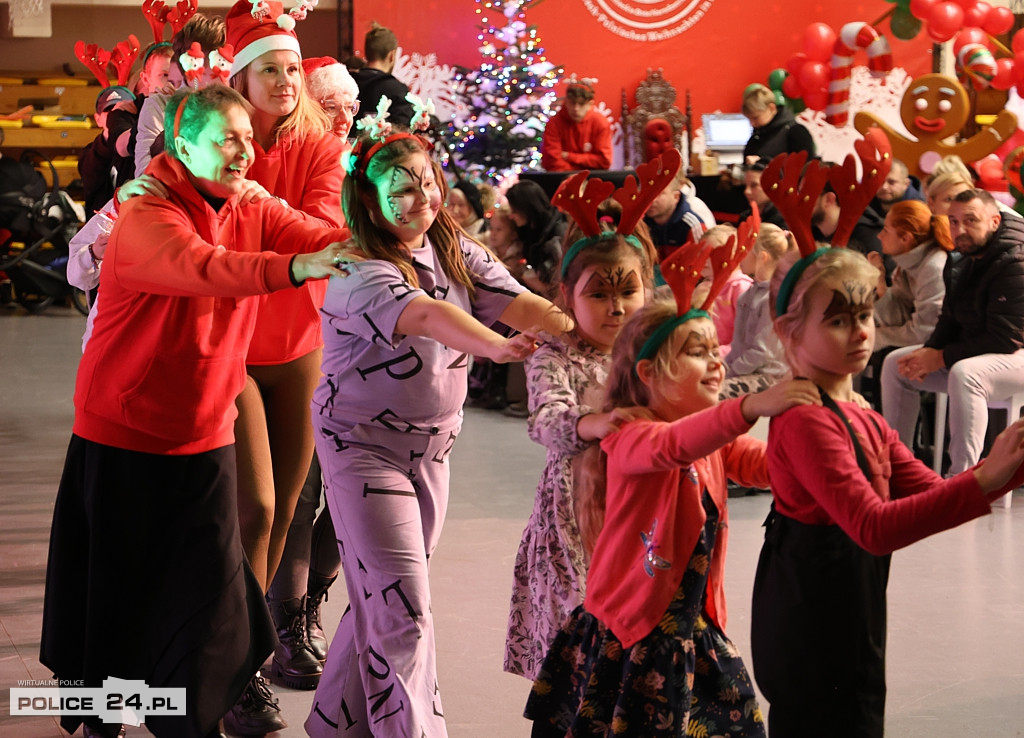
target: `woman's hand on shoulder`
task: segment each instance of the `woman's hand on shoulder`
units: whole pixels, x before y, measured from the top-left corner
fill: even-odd
[[[797,405],[823,405],[818,389],[814,383],[805,379],[792,379],[781,381],[758,393],[749,395],[742,399],[741,410],[745,420],[749,423],[755,422],[758,417],[771,417],[779,414]]]
[[[144,195],[150,195],[165,199],[169,198],[169,192],[164,184],[151,175],[145,173],[134,179],[129,180],[122,185],[117,191],[117,202],[122,204],[133,197]]]
[[[344,265],[351,261],[347,256],[344,243],[334,242],[318,252],[302,254],[298,254],[293,258],[291,268],[295,281],[301,283],[308,279],[321,279],[335,276],[342,277],[347,277],[350,273]]]
[[[262,185],[255,181],[246,179],[243,183],[241,190],[238,194],[237,198],[237,202],[240,207],[266,198],[273,198],[273,197]],[[284,208],[288,208],[287,202],[279,198],[274,198],[278,200]]]

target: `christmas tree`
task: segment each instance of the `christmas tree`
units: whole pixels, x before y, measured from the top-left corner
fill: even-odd
[[[543,0],[476,0],[476,12],[479,17],[481,65],[475,69],[456,67],[454,82],[459,103],[450,123],[446,141],[449,152],[449,166],[454,168],[458,177],[470,171],[482,178],[502,178],[508,174],[539,166],[541,137],[547,120],[554,112],[555,95],[554,88],[564,70],[547,61],[535,27],[525,22],[526,11]]]

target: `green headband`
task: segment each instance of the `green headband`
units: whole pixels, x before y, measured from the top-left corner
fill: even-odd
[[[582,250],[603,240],[609,240],[620,234],[613,231],[606,231],[594,236],[588,236],[575,241],[568,250],[563,258],[561,269],[561,278],[565,278],[571,263]],[[642,245],[638,238],[632,235],[624,236],[625,241],[639,250],[643,249]]]
[[[809,255],[797,260],[784,277],[777,296],[776,305],[776,315],[781,316],[786,313],[791,296],[798,280],[807,268],[825,253],[830,250],[830,247],[821,247]]]
[[[661,324],[646,340],[638,353],[634,369],[634,373],[640,361],[653,358],[661,346],[677,327],[694,318],[710,318],[708,312],[701,309],[691,309],[682,315],[670,319]]]

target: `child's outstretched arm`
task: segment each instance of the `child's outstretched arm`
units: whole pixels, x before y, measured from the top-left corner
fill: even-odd
[[[811,381],[804,379],[794,379],[780,382],[758,393],[745,396],[740,407],[744,418],[749,423],[753,423],[760,417],[770,417],[780,414],[786,410],[797,405],[821,405],[822,403],[817,386]]]
[[[516,296],[514,300],[505,308],[500,317],[501,322],[523,333],[530,333],[535,334],[541,331],[557,336],[569,332],[575,327],[571,318],[547,300],[530,292],[525,292]]]
[[[402,312],[394,329],[400,334],[427,337],[458,351],[486,357],[500,364],[520,360],[533,353],[537,346],[536,336],[522,333],[510,339],[504,337],[483,325],[468,313],[448,303],[421,295],[413,299]]]
[[[985,494],[999,491],[1003,493],[1017,485],[1010,485],[1011,480],[1020,484],[1024,475],[1024,418],[1009,426],[998,435],[994,442],[990,454],[972,471]]]
[[[607,412],[586,414],[579,419],[577,426],[577,432],[580,438],[587,441],[600,440],[616,430],[624,423],[640,418],[647,419],[653,419],[654,415],[651,410],[645,407],[622,407]]]

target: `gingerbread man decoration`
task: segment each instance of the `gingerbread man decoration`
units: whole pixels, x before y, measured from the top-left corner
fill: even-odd
[[[905,163],[911,175],[926,177],[942,157],[956,154],[965,162],[974,162],[992,153],[1017,130],[1017,120],[1014,114],[1006,110],[1001,111],[994,122],[969,139],[951,144],[943,140],[958,133],[967,121],[969,113],[969,104],[966,91],[957,81],[944,75],[931,73],[915,78],[908,87],[901,101],[900,114],[903,124],[916,141],[894,130],[875,115],[862,111],[857,113],[854,119],[855,129],[864,135],[873,126],[879,127],[889,139],[894,157]]]

